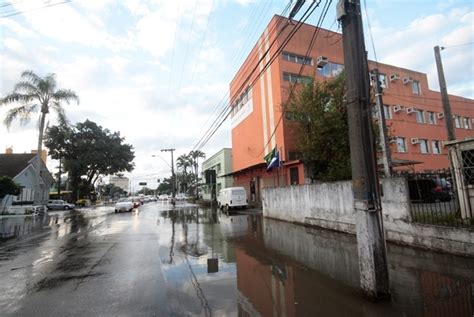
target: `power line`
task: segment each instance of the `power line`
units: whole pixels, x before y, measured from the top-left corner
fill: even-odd
[[[284,40],[282,44],[271,58],[255,78],[247,87],[253,87],[256,82],[260,77],[268,68],[279,55],[286,45],[291,39],[294,35],[314,11],[318,6],[319,4],[313,8],[314,2],[313,2],[306,11],[289,34]],[[232,111],[227,111],[232,108],[233,101],[231,101],[221,112],[215,122],[216,124],[214,129],[210,128],[208,134],[203,136],[200,142],[194,147],[199,149],[203,147],[215,133],[223,123],[227,119],[231,112]],[[237,99],[250,78],[254,75],[254,72],[261,62],[266,56],[270,52],[270,48],[263,54],[259,61],[246,78],[243,83],[237,91],[238,92],[233,100]],[[274,40],[270,46],[273,45],[276,40],[280,34],[284,31],[289,24],[286,24]]]
[[[221,105],[226,106],[225,102],[225,99],[229,96],[229,92],[227,91],[222,98],[216,105],[213,110],[203,126],[203,128],[199,133],[200,135],[205,126],[207,126],[209,122],[213,117]],[[279,27],[283,20],[279,20],[278,22],[269,29],[269,35],[273,33]],[[284,16],[287,12],[291,6],[292,1],[289,1],[286,7],[285,7],[280,15]],[[208,131],[212,129],[213,126],[217,123],[220,116],[218,115],[214,120],[214,122],[208,127]],[[236,64],[240,58],[236,58],[239,54],[234,55],[232,70],[236,65]],[[257,43],[256,50],[258,50],[264,45],[264,41],[260,43]],[[248,64],[252,64],[258,56],[254,55],[251,60],[249,60]],[[244,54],[246,44],[244,44],[240,51],[240,55]],[[259,18],[263,16],[264,12],[264,8],[263,6]],[[251,36],[250,32],[245,43],[252,38],[252,34]],[[199,143],[199,138],[196,140],[196,143]],[[258,28],[257,27],[253,29],[255,32]],[[206,131],[205,135],[208,132]],[[203,137],[200,138],[201,140]]]
[[[332,0],[327,1],[323,9],[317,24],[316,23],[316,28],[313,34],[307,51],[306,56],[309,56],[311,51],[313,48],[316,39],[319,33],[320,28],[323,22],[331,4]],[[280,117],[270,137],[260,153],[255,157],[261,156],[264,152],[266,147],[271,141],[283,119],[284,113],[283,109],[282,109]],[[289,101],[293,97],[294,89],[297,83],[296,82],[291,85],[289,96],[288,99]],[[302,64],[299,71],[298,76],[299,78],[302,74],[303,70],[306,65]],[[318,4],[319,5],[320,1]]]
[[[66,0],[61,2],[55,3],[46,4],[46,5],[40,7],[34,8],[28,10],[18,11],[12,13],[8,13],[0,16],[0,18],[5,18],[30,12],[36,11],[51,7],[69,3],[73,1],[74,0]]]
[[[219,123],[222,118],[226,119],[228,115],[226,115],[227,110],[230,109],[233,102],[233,100],[224,105],[224,107],[212,123],[204,134],[196,144],[194,149],[201,149],[205,144],[200,144],[204,140],[208,141],[207,135],[212,136],[218,128],[223,122]],[[263,60],[267,55],[279,36],[288,25],[288,23],[276,36],[275,38],[269,46],[268,50],[263,54],[245,79],[242,84],[239,88],[235,98],[236,99],[239,95],[245,85]],[[276,30],[282,22],[282,20],[276,24],[275,29]],[[250,64],[256,59],[254,58],[248,63]],[[258,45],[259,49],[263,44]],[[259,73],[262,74],[264,70]],[[288,9],[286,7],[284,11]],[[226,93],[226,97],[227,95],[230,93]],[[257,80],[259,77],[257,75]]]

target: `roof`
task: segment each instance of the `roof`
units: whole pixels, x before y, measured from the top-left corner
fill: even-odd
[[[240,170],[234,171],[234,172],[219,176],[219,177],[236,176],[237,176],[251,170],[256,169],[266,168],[267,164],[268,163],[262,162],[242,169]]]
[[[30,160],[34,158],[37,154],[0,154],[0,176],[8,176],[12,178],[18,175],[21,171],[27,167]]]

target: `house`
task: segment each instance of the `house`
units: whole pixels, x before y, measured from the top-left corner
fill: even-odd
[[[0,208],[2,211],[13,205],[31,205],[34,199],[35,183],[35,173],[38,159],[41,167],[40,176],[39,188],[40,192],[39,196],[41,201],[44,202],[49,199],[49,190],[53,182],[53,178],[46,166],[43,160],[38,158],[37,154],[15,154],[7,152],[6,154],[0,154],[0,175],[10,177],[18,184],[22,187],[20,195],[16,196],[6,196],[1,202]]]
[[[344,68],[344,60],[342,42],[342,34],[307,24],[302,25],[281,52],[277,52],[293,28],[286,17],[275,15],[230,83],[232,151],[233,163],[232,174],[235,186],[242,186],[260,201],[263,188],[307,183],[309,181],[297,142],[295,131],[298,121],[283,109],[293,85],[297,86],[309,80],[324,81],[330,79],[340,73]],[[378,66],[383,90],[384,111],[390,136],[390,149],[395,162],[417,162],[411,168],[417,171],[437,170],[449,167],[448,152],[442,143],[447,140],[445,121],[440,93],[429,88],[426,74],[416,71],[369,61],[369,71]],[[456,138],[461,139],[473,136],[474,100],[450,95],[450,102],[454,118]],[[268,172],[263,158],[274,149],[278,150],[281,162],[281,167]],[[308,50],[314,34],[318,34],[314,46]],[[273,62],[267,67],[273,56],[277,56]]]
[[[202,163],[202,178],[205,179],[204,175],[207,170],[216,170],[216,195],[218,194],[220,189],[234,186],[232,176],[227,175],[232,172],[232,149],[228,148],[224,148],[219,151],[210,157]],[[211,187],[207,184],[202,186],[202,198],[206,200],[211,200]]]

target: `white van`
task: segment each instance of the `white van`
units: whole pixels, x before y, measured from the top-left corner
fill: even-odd
[[[217,198],[218,204],[221,209],[226,209],[228,210],[232,208],[247,208],[248,202],[246,192],[243,187],[231,187],[229,188],[225,188],[220,190]]]

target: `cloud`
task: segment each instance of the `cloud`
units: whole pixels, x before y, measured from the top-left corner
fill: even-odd
[[[427,73],[431,89],[435,90],[439,89],[433,51],[435,45],[446,46],[474,42],[474,32],[472,32],[472,21],[473,11],[466,8],[456,8],[446,12],[428,15],[414,20],[404,28],[397,28],[378,26],[372,28],[379,61],[386,63]],[[467,97],[474,97],[474,88],[466,94],[466,81],[470,82],[471,87],[474,87],[474,81],[472,77],[473,69],[473,56],[471,46],[443,50],[443,61],[446,78],[449,85],[449,92],[455,94],[463,94]]]

